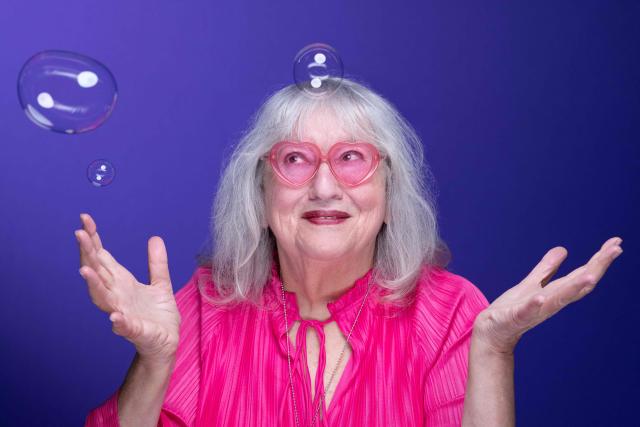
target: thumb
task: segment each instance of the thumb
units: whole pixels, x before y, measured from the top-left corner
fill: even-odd
[[[166,249],[163,241],[159,236],[154,236],[149,239],[148,244],[149,275],[150,279],[150,285],[154,285],[162,283],[170,284],[170,278],[168,264],[168,259]]]
[[[112,331],[116,334],[120,336],[127,337],[131,337],[134,332],[133,327],[130,323],[128,318],[127,320],[122,312],[114,312],[110,314],[109,318],[112,323]]]
[[[567,250],[563,247],[559,246],[553,248],[547,252],[541,260],[524,280],[527,283],[532,283],[536,284],[536,288],[543,287],[548,283],[551,278],[555,275],[563,261],[565,260],[568,254]]]

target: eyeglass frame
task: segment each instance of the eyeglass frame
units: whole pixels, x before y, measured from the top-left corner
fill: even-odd
[[[326,163],[335,179],[342,185],[353,188],[363,184],[371,178],[377,170],[381,160],[387,159],[387,155],[383,154],[371,143],[363,141],[339,141],[333,144],[325,155],[315,143],[304,141],[297,142],[288,140],[283,140],[274,144],[267,154],[261,156],[261,159],[268,159],[276,175],[283,181],[293,187],[301,187],[309,183],[317,174],[321,164]],[[373,148],[373,161],[371,169],[361,180],[354,184],[350,184],[342,180],[335,172],[329,160],[329,155],[337,145],[365,145]],[[310,145],[320,159],[313,174],[301,184],[294,183],[281,174],[277,165],[276,154],[277,148],[286,143],[301,144]]]

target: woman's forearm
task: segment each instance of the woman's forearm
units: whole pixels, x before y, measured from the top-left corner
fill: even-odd
[[[514,378],[514,360],[513,353],[503,353],[491,348],[480,340],[472,336],[469,357],[469,364],[464,406],[464,412],[462,426],[467,427],[515,427]]]
[[[153,427],[157,426],[162,406],[172,372],[176,361],[158,362],[153,362],[142,360],[137,353],[127,373],[126,378],[118,397],[118,414],[119,422],[122,427],[135,426],[146,426]]]

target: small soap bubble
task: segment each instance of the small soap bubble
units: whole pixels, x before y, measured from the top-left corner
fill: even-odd
[[[20,103],[28,118],[37,125],[48,130],[69,134],[83,133],[95,129],[104,123],[113,111],[117,97],[117,85],[114,77],[107,67],[93,59],[77,53],[62,51],[43,51],[30,58],[23,66],[18,78],[18,92]]]
[[[326,44],[320,43],[315,43],[305,47],[299,51],[294,60],[294,80],[298,88],[311,95],[318,96],[329,95],[335,91],[339,86],[344,74],[342,61],[336,50],[332,47]]]
[[[115,169],[111,162],[105,159],[99,159],[91,162],[87,169],[87,177],[92,184],[97,187],[103,187],[108,185],[112,182],[115,177]]]

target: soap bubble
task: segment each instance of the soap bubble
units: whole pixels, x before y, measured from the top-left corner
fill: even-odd
[[[299,51],[294,60],[294,80],[298,88],[313,96],[317,96],[328,95],[334,92],[339,86],[344,74],[342,61],[336,50],[327,44],[319,43],[315,43],[305,47]]]
[[[105,159],[99,159],[91,162],[87,169],[87,177],[92,184],[97,187],[103,187],[108,185],[112,182],[115,177],[115,169],[111,162]]]
[[[28,118],[39,126],[52,131],[70,134],[86,132],[98,128],[110,115],[117,100],[117,86],[113,75],[104,65],[93,59],[76,53],[63,51],[43,51],[33,56],[24,65],[18,77],[18,92],[20,103]]]

